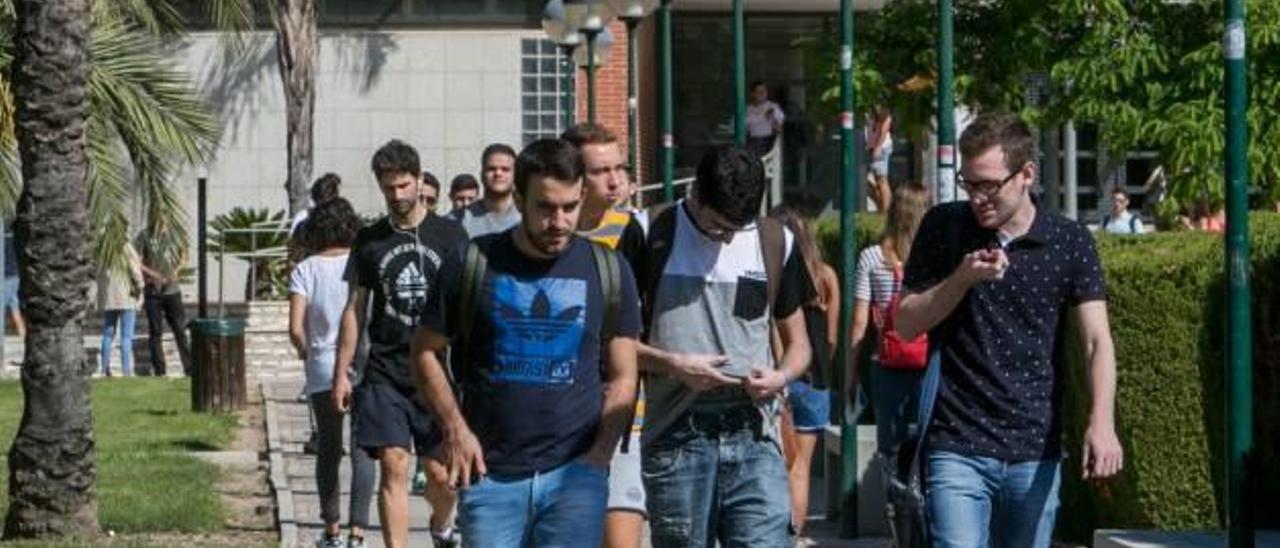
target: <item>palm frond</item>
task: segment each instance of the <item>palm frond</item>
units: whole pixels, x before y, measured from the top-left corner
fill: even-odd
[[[95,26],[105,24],[116,24],[143,29],[153,36],[160,36],[166,34],[182,34],[185,30],[185,23],[179,9],[169,0],[94,0],[92,17]]]
[[[203,4],[205,12],[217,29],[227,31],[240,32],[253,29],[255,20],[255,0],[204,0]],[[274,6],[274,1],[263,2],[269,6]]]
[[[123,25],[111,24],[95,27],[93,35],[92,54],[95,61],[89,76],[91,112],[105,123],[99,130],[112,134],[90,138],[118,144],[128,156],[134,175],[134,191],[144,205],[147,239],[143,243],[157,261],[176,266],[185,259],[188,243],[187,215],[171,182],[179,164],[197,164],[207,161],[218,141],[219,128],[213,116],[194,93],[188,80],[161,55],[158,40],[144,33],[130,32]],[[104,240],[101,255],[106,264],[116,264],[111,255],[121,249],[126,232],[116,219],[106,218],[103,226],[116,234]],[[123,213],[124,202],[102,199],[103,204],[117,203]],[[120,152],[103,149],[102,156]],[[108,190],[112,185],[104,184],[97,188]]]
[[[129,237],[128,202],[128,181],[126,177],[119,142],[107,122],[100,117],[91,117],[88,122],[87,131],[89,169],[88,176],[88,212],[93,236],[92,253],[95,265],[100,269],[110,269],[122,272],[128,271],[123,248]]]
[[[89,79],[93,115],[106,118],[127,141],[131,138],[148,150],[175,154],[181,161],[194,163],[205,160],[218,142],[219,126],[200,99],[194,94],[189,80],[161,55],[158,41],[142,33],[130,32],[121,25],[105,25],[94,28],[91,53],[95,61],[90,71]]]

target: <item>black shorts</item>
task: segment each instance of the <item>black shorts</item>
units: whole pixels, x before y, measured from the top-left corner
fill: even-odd
[[[417,455],[425,457],[434,453],[442,438],[430,414],[420,402],[415,392],[404,392],[394,386],[375,382],[363,382],[354,389],[353,418],[355,445],[376,458],[378,449],[385,447],[395,447],[412,448]]]

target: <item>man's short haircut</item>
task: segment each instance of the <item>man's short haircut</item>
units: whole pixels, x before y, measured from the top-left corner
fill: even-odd
[[[330,172],[324,174],[317,179],[310,188],[310,197],[313,205],[319,205],[338,197],[341,180],[337,174]]]
[[[1128,193],[1122,185],[1116,183],[1111,189],[1110,195],[1114,196],[1117,195],[1122,195],[1128,198]]]
[[[473,175],[464,173],[456,176],[452,179],[449,192],[449,195],[452,196],[462,191],[473,190],[479,191],[480,187],[478,180]]]
[[[1029,127],[1020,117],[1010,112],[986,112],[977,116],[961,135],[959,142],[959,148],[963,158],[974,158],[981,155],[996,146],[1000,146],[1005,156],[1006,167],[1011,171],[1019,170],[1027,163],[1035,161],[1037,157],[1037,147]]]
[[[422,173],[422,177],[424,184],[433,188],[436,190],[438,195],[440,191],[440,183],[437,177],[429,171],[424,170]]]
[[[758,80],[753,80],[747,88],[749,91],[761,86],[765,86],[765,82],[762,80],[756,79]]]
[[[698,164],[693,189],[699,203],[711,208],[730,222],[739,225],[747,225],[759,214],[765,188],[764,166],[755,155],[742,148],[730,145],[719,145],[707,151]]]
[[[378,149],[373,156],[371,167],[376,178],[380,181],[387,175],[410,174],[416,176],[422,173],[418,153],[413,147],[398,139],[393,139]]]
[[[509,145],[501,143],[495,143],[487,146],[482,153],[481,163],[482,169],[486,166],[489,159],[492,155],[501,154],[509,156],[514,159],[517,158],[516,151]]]
[[[567,141],[575,147],[580,149],[586,145],[593,145],[612,144],[618,142],[616,135],[603,126],[596,123],[587,122],[578,124],[568,129],[561,135],[561,139]]]
[[[535,177],[548,177],[573,184],[580,183],[583,170],[581,158],[576,148],[566,141],[558,139],[541,139],[531,143],[522,150],[515,160],[514,183],[517,192],[523,197],[527,197],[528,186]]]
[[[334,247],[345,247],[353,244],[356,234],[363,223],[347,199],[336,197],[314,207],[306,220],[304,233],[307,245],[315,252]]]

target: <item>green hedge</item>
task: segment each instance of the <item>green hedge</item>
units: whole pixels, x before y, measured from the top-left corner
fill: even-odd
[[[1067,370],[1064,435],[1068,456],[1063,471],[1062,501],[1057,537],[1089,543],[1094,529],[1115,527],[1173,529],[1222,528],[1225,431],[1224,380],[1225,295],[1223,237],[1213,234],[1181,232],[1128,237],[1101,236],[1098,245],[1108,284],[1110,321],[1118,359],[1117,424],[1126,452],[1126,471],[1102,491],[1080,481],[1079,449],[1088,406],[1087,378],[1074,333],[1066,334]],[[1280,459],[1280,267],[1280,214],[1256,213],[1251,216],[1251,279],[1254,326],[1255,452],[1252,457],[1247,508],[1258,509],[1254,519],[1259,526],[1280,528],[1280,515],[1268,511],[1280,497],[1280,468],[1261,466]],[[818,226],[819,243],[834,266],[839,263],[838,223],[826,218]],[[860,215],[858,223],[858,249],[873,241],[881,223],[878,215]]]

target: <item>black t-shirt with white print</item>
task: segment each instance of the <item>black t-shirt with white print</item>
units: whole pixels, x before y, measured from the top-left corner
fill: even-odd
[[[455,220],[428,214],[414,231],[394,228],[387,217],[361,229],[357,235],[344,277],[349,283],[367,290],[370,303],[367,326],[370,348],[364,377],[367,382],[388,384],[404,391],[414,390],[409,368],[408,357],[414,329],[431,292],[438,291],[444,281],[438,276],[442,265],[446,260],[459,261],[468,241],[466,233]]]

